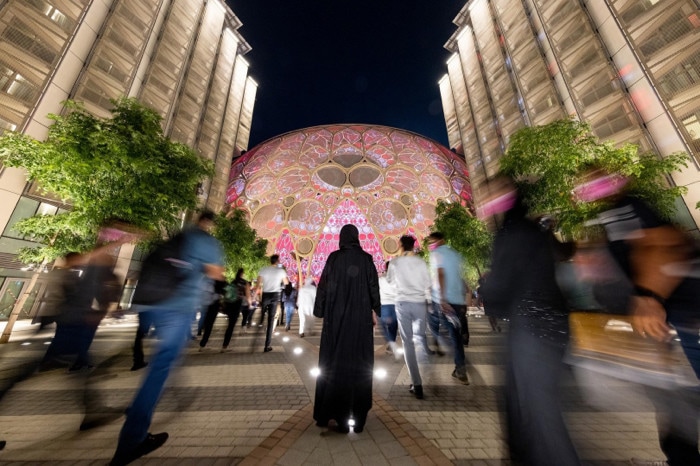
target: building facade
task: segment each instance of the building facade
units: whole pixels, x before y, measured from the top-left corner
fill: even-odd
[[[454,20],[457,29],[445,46],[452,54],[447,63],[447,73],[439,82],[450,147],[466,157],[475,198],[479,198],[479,187],[497,171],[499,159],[507,148],[510,136],[522,126],[545,124],[560,118],[573,117],[590,124],[596,137],[620,144],[633,142],[643,151],[652,151],[663,157],[675,152],[686,152],[691,157],[688,168],[673,175],[673,182],[689,189],[679,204],[679,219],[695,230],[700,223],[700,212],[694,207],[700,200],[700,1],[692,0],[469,0]]]
[[[223,208],[231,160],[247,148],[257,85],[248,74],[249,65],[244,58],[250,47],[237,30],[242,24],[223,0],[0,0],[0,132],[19,131],[40,140],[46,137],[50,121],[45,117],[50,113],[61,114],[63,100],[70,99],[83,102],[87,109],[98,116],[109,116],[110,100],[122,96],[135,97],[161,114],[166,135],[193,148],[216,165],[216,174],[201,187],[201,203],[215,212]],[[16,251],[23,246],[33,246],[12,228],[17,221],[37,213],[54,214],[66,207],[42,194],[26,180],[23,170],[0,166],[0,319],[6,318],[18,296],[24,292],[31,273],[16,261]],[[126,277],[132,252],[124,246],[117,263],[117,273]],[[31,316],[36,309],[36,294],[43,292],[38,286],[22,310],[23,317]]]

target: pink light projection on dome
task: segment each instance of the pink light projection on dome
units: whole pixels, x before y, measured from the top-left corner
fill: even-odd
[[[288,133],[262,143],[232,162],[226,201],[230,206],[247,212],[252,226],[270,244],[269,253],[277,253],[294,283],[309,276],[318,280],[329,254],[338,249],[339,231],[344,224],[351,223],[358,227],[362,248],[373,257],[378,270],[383,271],[385,261],[398,253],[400,235],[412,234],[422,242],[434,220],[437,201],[457,202],[466,206],[471,204],[471,190],[465,161],[445,147],[414,133],[394,128],[376,125],[342,124],[312,127]]]

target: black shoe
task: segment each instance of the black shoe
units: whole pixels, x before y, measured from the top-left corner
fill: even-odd
[[[126,465],[147,454],[161,447],[167,440],[169,436],[167,432],[155,434],[154,435],[149,433],[144,441],[132,451],[128,452],[121,452],[117,451],[111,461],[109,466],[121,466]]]
[[[3,450],[4,449],[6,445],[6,441],[2,440],[4,441],[0,441],[0,450]]]
[[[299,336],[300,338],[304,338],[305,336],[304,332],[303,334],[302,332]]]
[[[364,426],[354,426],[353,429],[354,433],[362,433],[364,429]]]
[[[136,371],[141,369],[147,366],[149,364],[141,360],[141,362],[134,362],[134,363],[130,370],[132,371]]]
[[[463,384],[465,385],[469,385],[469,381],[466,373],[458,373],[455,369],[452,374],[452,377],[458,380]]]
[[[411,385],[409,389],[410,392],[414,394],[417,399],[424,399],[424,396],[423,389],[422,385]]]
[[[264,350],[264,352],[270,352],[274,349],[271,347],[265,347]]]
[[[348,434],[350,430],[349,426],[347,425],[337,425],[335,429],[338,432],[344,434]]]

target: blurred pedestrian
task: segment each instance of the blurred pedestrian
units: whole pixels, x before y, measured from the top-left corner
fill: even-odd
[[[481,217],[503,214],[502,224],[495,237],[491,262],[491,270],[481,289],[485,305],[506,313],[510,320],[507,347],[506,386],[506,412],[508,427],[508,439],[511,459],[519,464],[543,466],[574,466],[580,463],[564,421],[559,400],[559,381],[563,366],[562,361],[568,340],[568,312],[564,298],[557,284],[555,274],[555,257],[549,231],[542,230],[537,223],[527,217],[528,212],[511,180],[504,177],[495,179],[491,184],[493,191],[478,211]]]
[[[160,302],[146,307],[151,311],[159,342],[142,383],[126,413],[126,420],[120,432],[117,448],[110,464],[115,465],[125,465],[163,445],[169,436],[166,432],[153,435],[148,432],[156,405],[162,393],[165,382],[175,362],[186,345],[189,337],[192,312],[201,300],[201,281],[206,280],[224,280],[223,253],[220,243],[209,233],[214,225],[214,212],[206,211],[199,216],[197,224],[184,230],[179,262],[189,265],[183,268],[184,279],[169,297]]]
[[[232,285],[236,286],[237,290],[238,299],[240,299],[241,325],[241,333],[244,333],[250,326],[254,309],[251,288],[251,283],[244,278],[244,268],[239,268],[233,281]]]
[[[285,317],[285,330],[288,331],[291,329],[292,318],[296,309],[297,303],[297,289],[293,283],[288,283],[285,287],[283,291],[282,299],[284,307]]]
[[[213,285],[213,294],[211,294],[211,302],[207,308],[203,328],[204,332],[199,344],[200,348],[200,352],[204,351],[212,332],[218,314],[224,310],[224,296],[226,284],[225,280],[216,280]]]
[[[416,345],[423,361],[427,361],[428,351],[426,335],[427,307],[427,299],[429,295],[431,284],[428,268],[424,260],[414,254],[415,237],[407,235],[400,237],[401,255],[393,259],[390,264],[386,280],[390,283],[395,283],[397,295],[396,312],[399,330],[403,344],[404,357],[407,369],[412,382],[409,391],[419,399],[424,399],[423,386],[416,351]]]
[[[595,167],[582,176],[582,181],[572,192],[578,202],[602,202],[606,208],[598,215],[598,222],[605,228],[609,253],[632,285],[632,295],[627,302],[633,329],[641,336],[663,342],[672,340],[671,325],[675,330],[686,356],[696,376],[696,384],[690,390],[684,387],[666,390],[648,387],[647,391],[656,407],[660,446],[670,466],[700,465],[700,455],[698,451],[698,418],[700,413],[697,382],[700,378],[700,272],[697,265],[697,253],[691,240],[677,228],[663,219],[644,201],[629,191],[630,178]],[[633,464],[646,464],[633,459]]]
[[[363,251],[360,244],[358,229],[349,223],[341,228],[339,242],[339,250],[332,252],[328,257],[319,282],[314,310],[314,316],[324,319],[319,354],[319,373],[316,383],[314,414],[317,426],[326,427],[331,419],[336,421],[338,432],[349,433],[350,420],[354,420],[354,432],[363,432],[368,412],[372,405],[372,384],[374,360],[373,329],[381,310],[377,272],[371,255]]]
[[[430,253],[430,267],[432,283],[431,292],[432,303],[429,314],[429,326],[432,334],[436,341],[438,354],[442,353],[442,349],[448,346],[441,337],[440,326],[444,327],[448,332],[451,350],[454,356],[455,368],[451,376],[465,385],[469,384],[466,368],[463,334],[468,335],[468,329],[462,329],[463,324],[460,318],[463,314],[466,324],[466,288],[463,278],[464,259],[458,252],[446,244],[444,235],[440,232],[433,232],[428,237],[428,242]]]
[[[281,301],[281,288],[290,283],[285,269],[279,261],[279,256],[275,254],[270,257],[270,265],[260,270],[257,281],[257,287],[261,295],[261,313],[260,326],[263,322],[267,313],[267,325],[264,352],[268,352],[272,351],[271,340],[275,325],[277,309]]]
[[[307,334],[311,335],[315,324],[315,319],[313,312],[317,290],[312,277],[307,277],[303,285],[298,292],[297,301],[299,320],[299,336],[303,339]]]
[[[383,335],[387,344],[387,353],[393,354],[398,359],[398,350],[396,342],[398,327],[395,304],[396,298],[396,288],[394,283],[389,283],[387,279],[387,274],[390,263],[388,260],[385,265],[385,272],[379,276],[379,282],[381,306],[381,316],[380,320]]]

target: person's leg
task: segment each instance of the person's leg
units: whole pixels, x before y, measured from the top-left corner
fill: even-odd
[[[145,378],[135,397],[127,411],[127,417],[120,433],[116,456],[131,452],[146,439],[154,411],[170,371],[186,344],[190,323],[188,314],[181,312],[164,309],[158,309],[153,312],[154,323],[160,339],[155,353],[152,358]]]
[[[242,301],[238,300],[232,303],[225,303],[225,312],[228,318],[228,322],[226,330],[224,336],[223,347],[224,349],[228,348],[236,323],[240,314],[241,306],[241,302]]]
[[[428,323],[428,327],[433,338],[436,349],[436,351],[439,355],[443,355],[444,343],[445,342],[441,342],[440,331],[440,326],[442,318],[442,312],[440,308],[440,304],[436,302],[432,302],[429,306]],[[441,350],[441,344],[443,348]]]
[[[458,311],[459,319],[461,327],[461,333],[462,341],[464,346],[469,346],[469,337],[470,337],[469,333],[467,311],[467,307],[463,306]]]
[[[292,318],[294,313],[294,304],[292,303],[285,303],[286,325],[285,327],[288,331],[291,327]]]
[[[520,327],[510,334],[509,350],[510,364],[511,415],[517,416],[510,420],[516,422],[510,432],[510,441],[515,443],[519,460],[526,464],[549,466],[576,466],[580,464],[577,454],[565,424],[560,404],[559,380],[563,367],[563,349],[542,341],[530,333],[527,328]]]
[[[401,302],[396,303],[396,312],[399,332],[403,343],[404,357],[409,376],[414,386],[422,386],[422,382],[416,356],[413,329],[413,317],[415,313],[416,307],[415,303]]]
[[[145,355],[143,349],[143,340],[149,331],[152,323],[152,319],[149,311],[143,311],[138,313],[139,324],[136,333],[133,349],[133,363],[132,370],[137,370],[146,366]]]
[[[205,347],[212,332],[214,324],[218,314],[219,310],[220,303],[218,301],[208,307],[205,318],[203,329],[204,333],[200,342],[200,347],[203,348]]]
[[[267,313],[267,323],[266,336],[264,348],[266,349],[270,347],[271,339],[275,324],[276,318],[276,311],[275,307],[277,306],[278,298],[277,293],[264,293],[263,296],[261,306],[262,304],[263,313]]]
[[[458,321],[448,319],[443,313],[443,319],[441,323],[447,328],[450,340],[451,340],[451,346],[454,353],[455,371],[458,375],[466,375],[466,369],[465,356],[461,334],[461,331],[457,324]],[[451,304],[452,307],[459,313],[460,306]]]
[[[307,318],[306,314],[302,308],[300,308],[297,310],[299,321],[299,335],[305,335],[305,333],[307,322]]]

